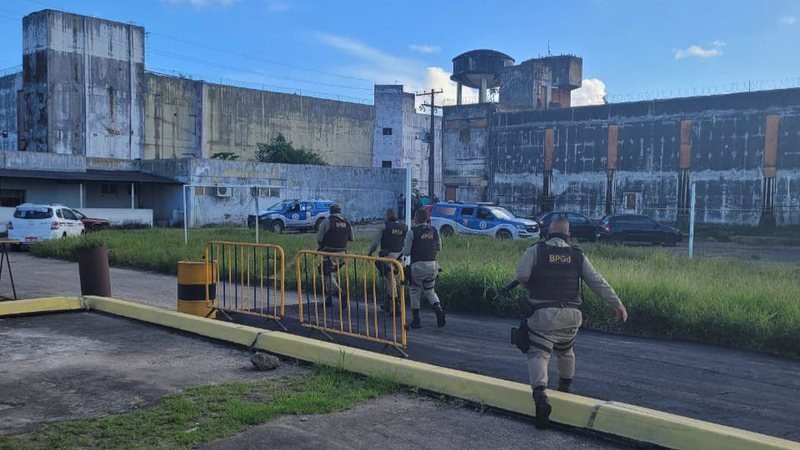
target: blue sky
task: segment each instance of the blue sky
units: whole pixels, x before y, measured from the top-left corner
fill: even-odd
[[[584,78],[594,80],[587,83],[586,101],[598,100],[604,92],[613,101],[710,93],[746,89],[800,86],[800,61],[797,57],[800,40],[800,2],[791,0],[754,1],[728,0],[724,1],[678,0],[659,2],[624,0],[547,1],[433,1],[191,0],[3,0],[0,4],[0,68],[21,64],[21,16],[47,7],[143,25],[149,33],[146,48],[147,67],[189,74],[216,82],[231,80],[337,96],[371,99],[372,83],[404,83],[410,91],[434,87],[446,89],[446,98],[454,94],[448,79],[452,56],[478,47],[500,50],[520,61],[548,53],[570,53],[584,57]]]

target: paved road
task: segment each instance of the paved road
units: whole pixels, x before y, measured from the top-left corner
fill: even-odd
[[[582,330],[576,346],[578,372],[575,384],[575,393],[601,399],[620,401],[800,441],[800,361],[710,346],[681,342],[619,336]],[[410,333],[409,352],[413,358],[459,369],[520,381],[527,381],[523,356],[506,341],[512,320],[457,314],[449,314],[447,327],[442,330],[435,329],[433,313],[424,310],[423,320],[425,328]],[[80,291],[76,263],[37,259],[23,253],[11,253],[20,296],[75,295]],[[174,277],[121,269],[112,269],[112,291],[117,297],[170,308],[175,306],[176,281]],[[5,274],[0,284],[0,295],[9,295]]]

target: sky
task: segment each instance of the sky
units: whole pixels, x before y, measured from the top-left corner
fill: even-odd
[[[800,86],[800,0],[674,0],[666,1],[600,0],[551,1],[518,0],[474,1],[360,0],[4,0],[0,2],[0,70],[21,64],[21,18],[45,7],[143,25],[147,31],[146,68],[218,82],[352,100],[370,102],[374,84],[404,84],[408,92],[442,88],[441,102],[454,103],[455,87],[449,79],[453,57],[471,49],[486,48],[501,51],[520,61],[549,54],[571,54],[583,57],[583,87],[572,94],[575,104],[601,103],[604,97],[613,102]]]

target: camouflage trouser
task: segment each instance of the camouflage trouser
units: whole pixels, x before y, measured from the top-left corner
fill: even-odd
[[[534,388],[542,386],[546,387],[548,383],[548,369],[551,353],[555,353],[557,357],[558,372],[560,377],[573,379],[575,370],[575,361],[574,344],[581,322],[581,316],[579,310],[558,310],[554,308],[535,311],[534,315],[527,320],[529,336],[531,346],[527,353],[527,363],[531,387]],[[546,315],[550,320],[545,321],[560,328],[550,329],[552,326],[543,326],[541,318]]]
[[[345,264],[342,258],[328,256],[324,256],[322,261],[323,269],[323,283],[325,294],[325,300],[328,301],[331,299],[337,299],[341,300],[342,294],[340,286],[338,282],[339,272],[340,267]],[[336,251],[335,253],[345,253]],[[322,250],[326,252],[331,250]]]
[[[419,309],[423,295],[432,306],[439,303],[439,299],[434,289],[436,279],[438,275],[438,264],[434,261],[419,261],[411,264],[411,285],[410,289],[411,305],[412,309]]]
[[[399,275],[395,265],[386,263],[378,262],[376,264],[383,279],[385,289],[384,292],[384,306],[389,306],[393,298],[397,302],[399,302],[399,295],[398,291],[399,279]],[[393,253],[380,254],[380,257],[392,259],[396,259],[402,254],[399,252],[391,252]]]

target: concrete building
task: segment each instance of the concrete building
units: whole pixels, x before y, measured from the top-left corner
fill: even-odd
[[[87,209],[101,208],[109,215],[132,217],[129,210],[143,211],[148,223],[173,224],[183,220],[183,191],[189,208],[186,214],[194,226],[223,222],[243,224],[247,215],[284,198],[326,198],[343,203],[350,219],[359,220],[382,216],[404,186],[404,169],[373,168],[374,106],[229,86],[147,72],[145,65],[144,27],[45,9],[26,16],[22,23],[23,43],[21,68],[0,76],[0,209],[0,223],[21,202],[59,203]],[[258,143],[266,143],[281,133],[296,145],[317,151],[330,166],[324,168],[255,163],[254,156]],[[236,162],[209,160],[217,153],[232,153],[240,157]]]
[[[412,176],[422,194],[428,194],[430,138],[430,114],[418,113],[415,104],[415,94],[403,92],[403,85],[376,85],[374,89],[374,99],[375,117],[374,122],[372,163],[374,167],[394,168],[405,168],[410,162],[412,169]],[[441,115],[434,115],[434,195],[440,196],[444,194],[441,175],[442,163],[442,142]]]
[[[696,184],[698,221],[707,223],[768,224],[800,224],[800,89],[793,89],[579,107],[569,107],[569,92],[580,79],[579,60],[569,56],[544,58],[528,64],[533,82],[517,74],[519,66],[503,66],[499,72],[500,102],[445,107],[443,121],[443,179],[448,199],[467,201],[495,201],[522,215],[531,216],[555,209],[577,211],[593,217],[622,212],[644,213],[666,222],[682,221],[689,212],[690,185]],[[516,83],[535,88],[513,89],[518,94],[509,94],[511,72]],[[546,99],[536,86],[545,85],[552,93]]]

